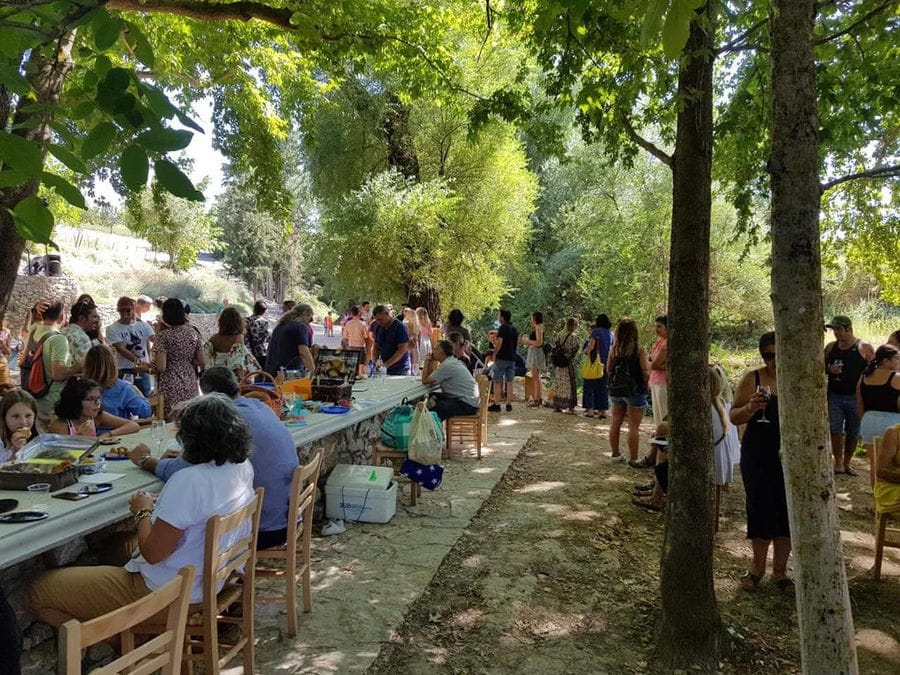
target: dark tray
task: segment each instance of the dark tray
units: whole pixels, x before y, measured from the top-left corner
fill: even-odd
[[[314,380],[312,387],[312,398],[317,401],[335,403],[342,399],[348,399],[352,397],[352,383],[320,384],[316,385]]]
[[[22,463],[5,466],[0,472],[0,489],[13,490],[26,490],[31,485],[38,483],[49,483],[51,493],[70,486],[77,482],[77,470],[71,466],[54,473],[52,465]],[[14,470],[18,468],[27,468],[27,472]]]

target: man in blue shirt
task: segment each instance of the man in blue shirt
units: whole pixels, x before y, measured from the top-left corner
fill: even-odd
[[[252,444],[250,460],[254,470],[254,488],[264,487],[264,493],[257,548],[262,550],[286,543],[288,510],[291,484],[294,470],[299,464],[295,444],[289,432],[269,407],[257,399],[239,396],[239,384],[233,372],[225,367],[213,367],[205,370],[200,379],[200,388],[203,393],[221,393],[232,398],[242,417],[250,428]],[[128,453],[131,461],[165,481],[173,474],[189,464],[179,456],[156,459],[150,456],[150,450],[146,445],[140,444]]]
[[[410,357],[408,351],[409,335],[403,323],[392,316],[389,310],[383,305],[378,305],[374,308],[373,315],[375,326],[375,358],[381,358],[387,370],[387,375],[410,375]]]
[[[282,367],[288,370],[300,370],[304,368],[310,373],[314,373],[316,369],[311,350],[312,341],[311,332],[309,325],[313,317],[312,308],[307,304],[298,304],[281,316],[271,334],[265,368],[268,373],[274,377]]]

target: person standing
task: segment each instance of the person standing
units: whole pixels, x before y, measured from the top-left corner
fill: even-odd
[[[57,300],[44,308],[39,322],[32,326],[26,341],[26,353],[33,352],[41,340],[45,338],[41,362],[33,364],[33,368],[43,368],[46,382],[50,383],[50,388],[45,395],[37,397],[39,429],[45,431],[49,425],[54,408],[69,377],[77,374],[78,369],[71,367],[68,341],[59,331],[59,325],[62,317],[63,303]],[[27,390],[27,382],[22,382],[23,388]]]
[[[851,460],[859,439],[861,418],[857,409],[856,388],[868,364],[874,357],[874,350],[871,344],[855,338],[850,317],[837,314],[826,327],[833,330],[835,340],[825,346],[825,368],[828,379],[827,395],[831,443],[834,462],[834,473],[855,476],[855,472],[851,469]]]
[[[247,318],[245,338],[245,342],[252,355],[260,365],[266,364],[269,342],[269,324],[265,317],[267,310],[267,304],[262,300],[257,300],[254,304],[251,316]]]
[[[493,343],[493,364],[492,371],[494,394],[494,403],[487,409],[492,412],[500,412],[501,408],[500,404],[505,392],[507,413],[512,410],[512,401],[513,385],[515,374],[516,350],[518,342],[518,332],[511,320],[511,314],[509,310],[501,309],[499,313],[499,326],[496,337]]]
[[[384,305],[376,305],[373,312],[375,341],[374,356],[382,360],[388,375],[410,375],[411,363],[409,351],[409,335],[405,326],[401,321],[393,317]]]
[[[12,337],[11,332],[8,326],[8,321],[5,316],[0,322],[0,385],[5,385],[10,383],[10,370],[8,360],[12,352]]]
[[[129,374],[133,378],[133,382],[141,391],[144,396],[149,396],[151,387],[149,372],[149,349],[148,342],[154,335],[153,328],[147,322],[135,320],[135,300],[124,296],[117,301],[117,310],[120,316],[119,320],[109,325],[106,329],[107,342],[115,350],[120,379]]]
[[[604,365],[604,375],[598,379],[584,379],[583,384],[583,406],[586,410],[585,416],[605,419],[609,408],[608,377],[605,368],[614,339],[611,329],[611,321],[604,312],[597,316],[589,337],[588,343],[584,350],[584,354],[593,361],[596,357],[600,359],[600,363]]]
[[[667,324],[667,315],[661,315],[655,318],[655,329],[657,340],[651,349],[650,360],[650,376],[649,383],[654,421],[657,425],[667,418],[668,411],[667,400],[667,341],[668,337]]]
[[[313,317],[313,311],[310,305],[302,303],[294,306],[287,312],[281,316],[272,333],[265,368],[270,375],[276,376],[281,368],[287,369],[293,369],[301,365],[312,375],[315,371],[315,363],[310,349],[311,341],[309,325]]]
[[[99,335],[100,317],[96,306],[92,301],[83,300],[73,305],[70,312],[69,324],[60,331],[66,338],[68,342],[71,361],[74,368],[80,372],[83,368],[84,359],[91,347],[100,344]]]
[[[169,298],[163,304],[161,318],[166,327],[159,335],[153,345],[152,370],[158,377],[158,390],[164,397],[165,418],[170,419],[177,405],[198,396],[198,369],[202,369],[204,365],[203,343],[198,331],[188,323],[186,309],[178,298]]]
[[[575,333],[577,322],[574,317],[568,317],[563,330],[559,332],[556,338],[555,353],[555,389],[553,405],[555,412],[567,412],[574,415],[577,399],[575,365],[579,351],[579,340]]]
[[[528,337],[520,337],[519,342],[527,347],[526,356],[526,367],[530,372],[532,384],[532,401],[528,403],[528,407],[541,407],[543,403],[542,396],[542,389],[541,374],[546,368],[546,359],[544,349],[544,335],[543,314],[539,311],[534,311],[531,317],[532,330]]]
[[[612,460],[622,462],[637,461],[640,436],[640,427],[647,401],[647,385],[649,378],[649,366],[646,350],[640,345],[637,326],[633,319],[624,316],[617,324],[614,343],[608,357],[607,368],[612,416],[609,433]],[[629,458],[621,454],[619,448],[620,430],[627,413],[628,421],[628,440]]]

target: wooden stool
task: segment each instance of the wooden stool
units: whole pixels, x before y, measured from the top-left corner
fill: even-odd
[[[394,464],[394,460],[402,461],[408,458],[407,452],[403,452],[378,442],[373,446],[372,453],[372,465],[379,466],[383,465],[385,460],[389,460],[391,466],[394,471],[394,478],[399,482],[405,482],[410,484],[410,506],[415,506],[417,502],[417,497],[421,495],[421,486],[417,483],[399,474],[397,469]]]

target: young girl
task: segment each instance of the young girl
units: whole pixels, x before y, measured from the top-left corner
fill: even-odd
[[[70,377],[62,391],[54,410],[57,418],[49,425],[50,433],[96,437],[98,427],[108,428],[112,431],[100,434],[101,437],[110,437],[139,432],[140,428],[138,424],[103,411],[102,406],[102,393],[100,385],[93,381],[78,377]]]
[[[35,400],[27,391],[15,389],[7,392],[0,400],[0,445],[0,463],[9,462],[14,460],[18,452],[26,443],[37,435],[35,424],[37,416],[37,406]]]

